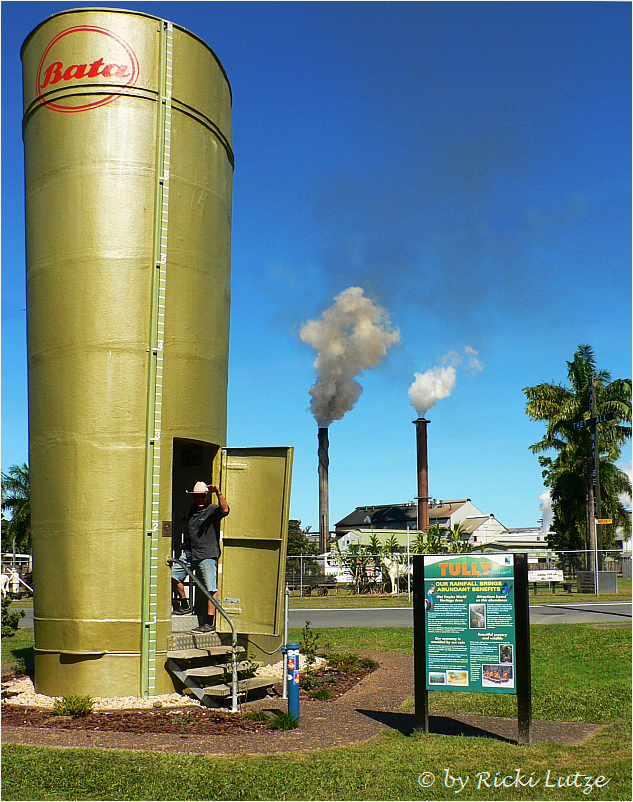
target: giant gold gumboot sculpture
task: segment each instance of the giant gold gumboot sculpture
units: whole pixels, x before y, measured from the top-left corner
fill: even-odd
[[[218,450],[225,445],[228,352],[231,203],[233,159],[231,145],[230,86],[218,59],[204,42],[176,25],[143,13],[104,9],[67,11],[48,18],[29,35],[22,48],[24,91],[30,458],[32,498],[36,688],[44,694],[149,695],[173,690],[163,666],[171,619],[169,571],[164,562],[171,545],[173,459],[189,442]],[[215,473],[219,457],[213,456],[204,475]]]

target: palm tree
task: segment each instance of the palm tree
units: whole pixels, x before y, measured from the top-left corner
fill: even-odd
[[[395,554],[399,554],[403,550],[399,543],[397,536],[393,533],[386,541],[384,545],[384,554],[388,556],[392,556]]]
[[[451,529],[447,530],[448,540],[448,549],[449,553],[465,553],[470,551],[469,540],[469,535],[465,527],[460,523],[454,523]]]
[[[2,472],[1,510],[9,512],[11,516],[3,530],[4,546],[7,550],[10,542],[14,553],[18,550],[23,553],[30,551],[31,541],[31,516],[29,467],[25,462],[22,466],[12,465],[7,473]]]
[[[373,530],[368,541],[368,547],[369,551],[377,560],[379,563],[379,559],[382,552],[382,546],[381,541]]]
[[[373,556],[368,547],[358,544],[350,544],[345,551],[341,550],[338,542],[334,542],[331,553],[335,554],[341,567],[352,575],[353,579],[353,594],[360,594],[369,592],[373,579],[371,575],[373,567]]]
[[[585,544],[591,554],[595,545],[593,529],[593,462],[591,452],[591,430],[573,425],[591,417],[590,394],[593,385],[598,415],[613,413],[614,419],[598,424],[598,449],[601,499],[604,510],[609,512],[615,524],[605,534],[605,544],[612,536],[616,521],[624,527],[625,532],[631,527],[617,494],[630,491],[630,481],[614,464],[620,456],[622,447],[631,434],[631,379],[612,379],[607,370],[598,370],[593,350],[587,345],[579,345],[572,362],[567,362],[568,387],[561,384],[542,384],[523,389],[527,398],[526,413],[532,420],[546,421],[547,427],[542,439],[530,447],[533,453],[538,454],[545,485],[551,488],[554,517],[550,542],[557,549],[573,549]],[[557,453],[553,458],[542,454],[551,450]]]
[[[437,523],[433,523],[429,527],[427,531],[418,533],[411,548],[412,553],[417,554],[434,554],[446,552],[445,536],[447,530]]]

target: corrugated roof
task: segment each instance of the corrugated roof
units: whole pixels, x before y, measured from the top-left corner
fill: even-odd
[[[380,505],[358,507],[351,513],[339,521],[334,525],[336,529],[353,529],[370,525],[365,522],[365,518],[370,517],[372,525],[384,528],[399,528],[406,529],[407,525],[417,527],[417,504],[413,503],[402,504]],[[429,506],[429,520],[432,522],[438,519],[448,518],[452,514],[470,499],[443,501],[441,506]]]

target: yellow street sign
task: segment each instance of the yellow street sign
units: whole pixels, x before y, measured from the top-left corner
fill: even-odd
[[[596,522],[597,524],[602,525],[612,524],[612,519],[597,519]]]

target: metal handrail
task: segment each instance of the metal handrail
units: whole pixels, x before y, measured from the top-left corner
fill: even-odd
[[[167,565],[171,567],[175,563],[181,566],[204,594],[213,604],[218,612],[221,614],[228,623],[231,629],[232,667],[232,680],[231,691],[232,701],[231,712],[238,712],[238,706],[237,701],[238,693],[237,644],[237,631],[232,620],[204,586],[186,565],[181,560],[168,557],[166,560]]]

